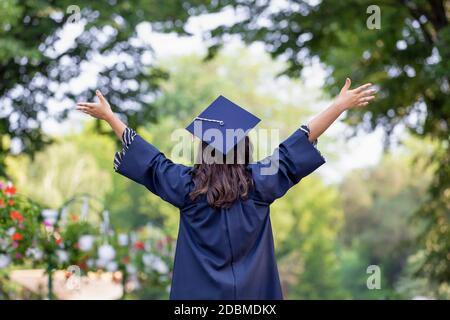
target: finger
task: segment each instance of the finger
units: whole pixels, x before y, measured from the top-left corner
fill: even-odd
[[[376,93],[376,90],[375,89],[371,89],[369,90],[365,90],[359,93],[358,95],[362,97],[372,95]]]
[[[80,102],[76,104],[78,105],[86,107],[97,107],[98,105],[98,103],[81,102]]]
[[[367,83],[367,84],[362,85],[359,87],[353,90],[357,93],[361,92],[365,90],[371,86],[372,85],[371,83]]]
[[[83,111],[81,112],[91,115],[91,111],[90,111],[87,109],[84,109],[79,111]]]
[[[370,103],[368,102],[361,102],[357,104],[357,106],[362,107],[362,106],[366,106]]]
[[[82,112],[91,116],[93,116],[92,112],[87,108],[85,107],[80,107],[76,109]]]
[[[86,114],[91,115],[89,111],[85,110],[80,110],[82,113]]]
[[[77,110],[84,111],[92,111],[92,107],[81,106],[77,106]]]
[[[97,118],[95,114],[91,112],[87,111],[85,113],[92,117]]]
[[[350,88],[351,84],[351,80],[350,78],[346,78],[345,84],[344,85],[342,89],[341,88],[341,93],[342,91],[346,91]]]
[[[100,91],[101,90],[96,90],[96,94],[99,99],[101,102],[106,103],[106,100]]]
[[[375,97],[376,96],[365,96],[367,97],[363,97],[359,99],[360,102],[364,102],[373,100]]]

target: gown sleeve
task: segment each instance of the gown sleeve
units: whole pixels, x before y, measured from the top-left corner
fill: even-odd
[[[116,152],[114,159],[114,170],[117,171],[120,164],[127,150],[133,141],[136,135],[137,135],[135,131],[132,129],[127,127],[124,131],[122,135],[122,150],[118,152]]]
[[[272,155],[258,162],[251,165],[252,174],[255,184],[255,195],[259,200],[269,204],[284,195],[289,189],[300,181],[304,177],[308,175],[325,163],[325,160],[316,147],[317,140],[312,143],[309,140],[309,128],[306,126],[302,126],[289,137],[279,145]]]
[[[175,206],[180,208],[184,205],[189,192],[189,183],[191,180],[190,167],[174,163],[170,160],[154,146],[146,141],[131,129],[127,128],[124,132],[122,139],[123,145],[123,150],[115,154],[114,165],[116,172],[144,186],[153,193]]]

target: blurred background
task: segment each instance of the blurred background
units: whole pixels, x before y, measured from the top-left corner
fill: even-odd
[[[375,102],[367,108],[348,111],[320,140],[318,146],[328,163],[288,192],[286,196],[273,204],[271,212],[278,264],[286,299],[450,299],[450,111],[449,88],[450,54],[450,0],[319,1],[269,0],[254,1],[200,0],[65,1],[0,0],[0,299],[55,298],[168,299],[174,244],[177,236],[179,212],[142,187],[114,173],[112,160],[120,145],[109,127],[74,110],[76,102],[95,100],[95,89],[100,89],[110,102],[114,111],[130,126],[169,156],[175,143],[171,136],[175,129],[183,128],[220,93],[248,109],[263,120],[258,128],[279,130],[281,140],[327,106],[349,76],[355,86],[371,81],[379,91]],[[264,147],[259,159],[272,151]],[[188,159],[176,158],[172,160],[185,163]]]

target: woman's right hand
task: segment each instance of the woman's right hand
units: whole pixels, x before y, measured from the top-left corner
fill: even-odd
[[[96,94],[99,101],[98,103],[85,102],[81,102],[77,103],[77,109],[95,118],[103,120],[109,121],[114,115],[110,106],[106,99],[99,90],[96,90]]]
[[[350,88],[351,84],[351,80],[347,77],[345,84],[341,90],[340,93],[335,100],[334,104],[339,107],[343,111],[351,108],[358,107],[365,107],[375,98],[375,94],[376,90],[369,88],[373,85],[371,83],[367,83],[355,89],[351,90]]]

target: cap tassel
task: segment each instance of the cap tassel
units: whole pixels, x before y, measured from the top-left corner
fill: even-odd
[[[199,120],[203,121],[214,122],[218,123],[222,126],[224,125],[224,121],[220,120],[211,119],[199,117],[197,117],[193,120]]]

